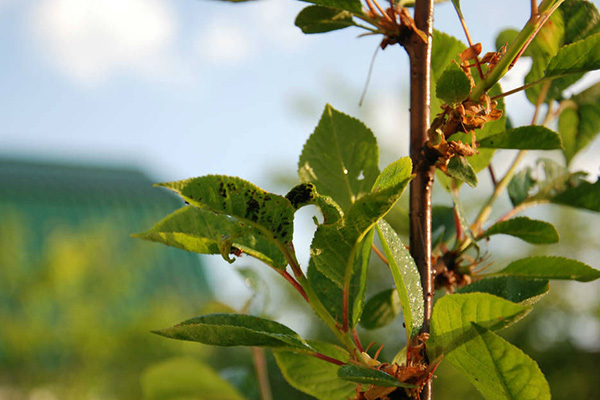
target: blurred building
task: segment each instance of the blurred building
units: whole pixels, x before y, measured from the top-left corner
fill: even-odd
[[[0,399],[30,399],[42,393],[44,399],[139,398],[139,372],[151,363],[182,352],[185,345],[150,334],[149,330],[167,327],[197,314],[210,295],[204,273],[197,255],[132,238],[130,234],[146,230],[183,204],[177,197],[160,188],[153,188],[151,180],[138,170],[34,162],[0,159]]]

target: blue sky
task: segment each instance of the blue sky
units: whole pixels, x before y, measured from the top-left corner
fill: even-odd
[[[293,173],[303,143],[312,131],[326,102],[365,121],[375,132],[383,146],[400,155],[405,154],[407,115],[407,57],[398,46],[379,52],[365,105],[359,109],[358,102],[372,55],[380,39],[372,37],[356,39],[360,31],[351,29],[323,35],[304,35],[292,25],[296,14],[306,3],[289,0],[266,0],[242,4],[194,0],[0,0],[0,89],[0,154],[77,162],[135,164],[159,179],[175,179],[212,173],[234,174],[269,186],[269,170]],[[505,26],[521,27],[527,17],[527,1],[513,0],[501,2],[484,2],[466,2],[463,6],[473,37],[484,44],[484,51],[492,50],[494,37]],[[437,6],[435,28],[463,37],[453,9],[448,3]],[[529,107],[518,94],[513,100],[514,110]],[[507,81],[507,86],[516,86],[519,78]],[[524,123],[530,116],[521,112]]]

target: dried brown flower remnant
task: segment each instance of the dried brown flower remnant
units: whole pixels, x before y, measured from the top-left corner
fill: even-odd
[[[427,146],[431,149],[437,151],[437,157],[436,166],[442,170],[445,171],[450,159],[455,156],[461,156],[468,157],[477,154],[477,145],[475,133],[475,129],[481,129],[488,122],[499,119],[502,115],[502,110],[497,108],[497,102],[491,100],[487,94],[484,95],[479,103],[467,100],[455,107],[444,104],[442,107],[443,111],[436,116],[428,132],[429,138]],[[458,132],[471,133],[471,143],[469,144],[458,141],[446,141],[449,137]]]
[[[374,21],[374,25],[378,27],[385,36],[380,45],[383,50],[389,45],[398,44],[407,47],[411,38],[415,35],[423,42],[426,43],[428,39],[426,33],[418,29],[412,17],[407,9],[396,4],[392,1],[389,2],[390,7],[383,9],[377,2],[377,0],[365,0],[368,8],[364,13]]]
[[[460,267],[462,260],[458,258],[456,253],[449,251],[441,255],[433,258],[432,263],[434,267],[435,276],[434,280],[435,290],[443,288],[449,293],[453,293],[455,289],[468,285],[472,282],[472,269],[474,265],[467,267]]]
[[[426,383],[433,377],[433,373],[437,365],[429,366],[424,357],[424,350],[426,342],[429,337],[429,333],[422,333],[412,339],[411,345],[408,346],[406,363],[402,364],[393,363],[391,364],[385,363],[374,366],[375,369],[382,371],[396,378],[402,382],[414,385],[415,387],[410,389],[391,387],[384,387],[373,385],[369,385],[368,390],[362,391],[360,385],[357,386],[357,393],[353,400],[383,400],[418,399]]]

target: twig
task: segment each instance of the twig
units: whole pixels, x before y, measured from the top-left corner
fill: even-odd
[[[388,260],[387,259],[383,253],[374,245],[372,245],[372,249],[375,254],[387,265],[389,266]]]
[[[268,373],[264,349],[257,347],[252,347],[252,352],[254,365],[257,377],[261,400],[271,400],[273,399],[269,382]]]
[[[541,83],[545,81],[546,80],[542,78],[542,79],[536,81],[516,88],[500,94],[495,96],[491,97],[491,100],[496,100],[519,92],[527,89]]]
[[[364,350],[359,338],[356,328],[353,328],[351,334],[352,332],[352,335],[354,342],[361,353],[365,351]]]
[[[377,46],[372,58],[370,64],[367,77],[363,91],[360,98],[359,105],[360,106],[362,106],[364,99],[366,95],[372,74],[376,57],[377,54],[381,46]]]
[[[471,228],[474,234],[478,235],[484,222],[485,222],[491,213],[493,205],[502,192],[505,190],[513,176],[519,164],[527,154],[527,150],[521,150],[518,154],[502,179],[495,188],[494,191],[486,203],[481,210]],[[543,89],[541,91],[536,102],[536,106],[532,120],[531,125],[535,125],[538,117],[539,111],[545,99],[550,86],[550,82],[547,82]]]
[[[306,301],[310,303],[305,291],[302,287],[287,271],[283,270],[276,269],[276,271],[282,275],[302,296]]]
[[[491,162],[488,166],[488,170],[490,174],[490,178],[494,187],[497,186],[497,181],[496,179],[494,170],[491,164]]]
[[[345,363],[336,359],[325,355],[321,353],[315,352],[313,353],[308,353],[312,356],[328,362],[332,363],[336,365],[344,365]]]
[[[470,49],[473,51],[473,45],[471,37],[464,18],[460,9],[453,3],[461,24],[464,32]],[[483,79],[484,75],[481,66],[478,55],[474,53],[475,64],[480,78]]]

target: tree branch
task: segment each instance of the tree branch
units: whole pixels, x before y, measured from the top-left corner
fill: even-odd
[[[425,318],[422,332],[429,332],[429,327],[432,310],[434,288],[431,261],[431,202],[435,168],[424,156],[423,150],[428,138],[427,133],[430,123],[430,80],[433,25],[433,0],[416,0],[414,18],[416,26],[427,35],[428,40],[425,44],[417,35],[413,35],[411,46],[407,48],[410,59],[410,155],[413,162],[413,171],[415,177],[410,184],[410,251],[419,269],[424,292]],[[432,387],[430,381],[425,387],[421,395],[422,400],[432,400]]]

